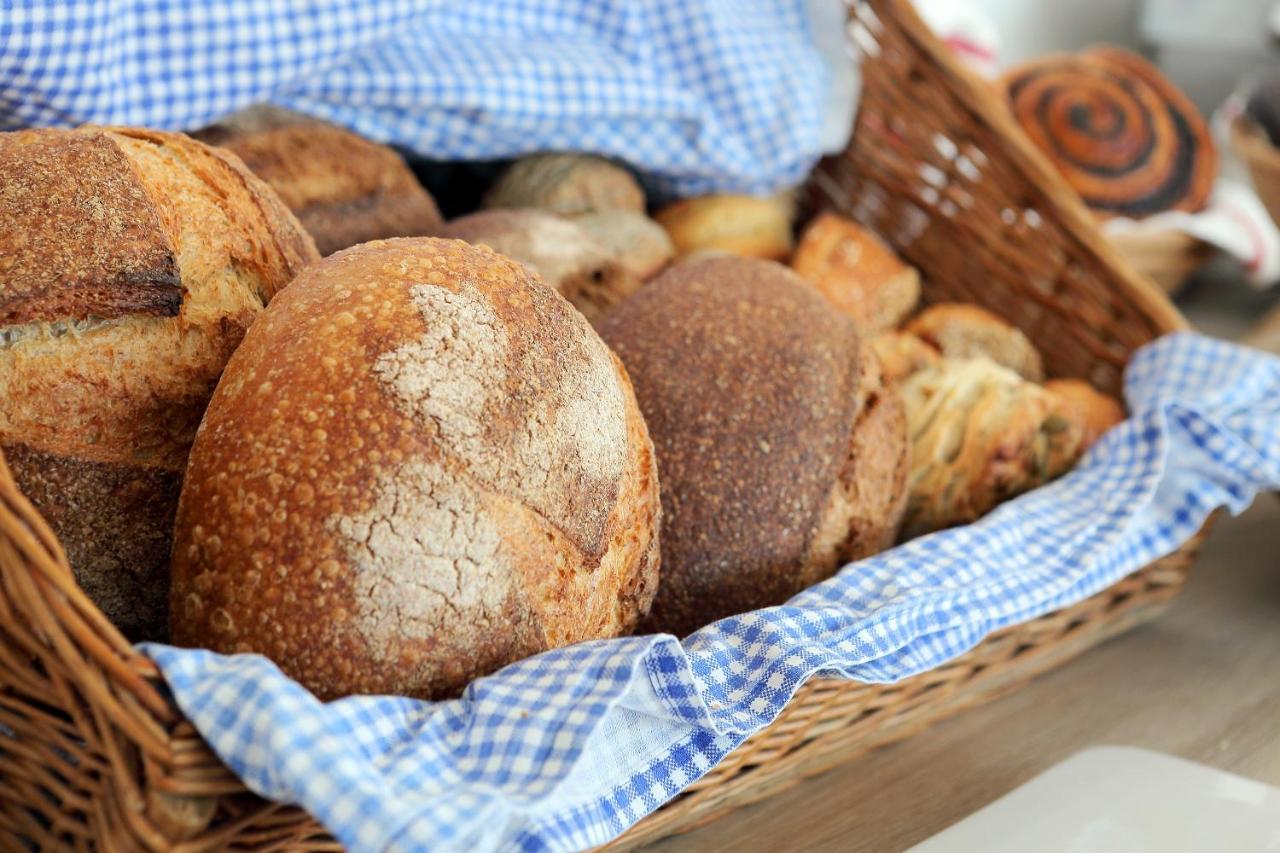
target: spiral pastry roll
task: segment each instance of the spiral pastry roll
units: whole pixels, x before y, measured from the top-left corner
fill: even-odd
[[[1088,206],[1100,214],[1139,217],[1167,210],[1195,211],[1206,203],[1217,169],[1217,156],[1206,124],[1190,100],[1149,63],[1135,54],[1117,48],[1098,47],[1079,54],[1046,56],[1013,69],[1003,79],[1014,115],[1034,142],[1055,164]]]

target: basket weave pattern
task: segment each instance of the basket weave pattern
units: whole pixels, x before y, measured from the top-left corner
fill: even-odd
[[[955,63],[903,0],[868,0],[853,9],[851,37],[865,52],[863,103],[851,148],[820,166],[810,186],[810,207],[839,209],[871,225],[925,275],[927,299],[962,299],[986,305],[1024,328],[1042,349],[1050,374],[1085,377],[1106,390],[1118,390],[1124,365],[1133,349],[1184,322],[1152,285],[1134,273],[1094,229],[1086,211],[1024,138],[988,90]],[[19,836],[44,849],[224,850],[340,849],[318,824],[298,808],[271,805],[248,793],[174,707],[154,666],[130,646],[76,585],[61,548],[0,461],[0,847],[14,847]],[[1087,601],[995,635],[956,662],[896,685],[861,685],[822,679],[806,685],[776,723],[753,738],[682,796],[636,827],[619,842],[627,847],[690,827],[875,745],[906,736],[929,722],[1006,690],[1157,612],[1178,591],[1194,553],[1194,543]]]

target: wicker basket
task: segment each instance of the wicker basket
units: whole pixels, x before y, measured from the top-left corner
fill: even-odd
[[[1192,274],[1212,258],[1216,250],[1212,245],[1184,232],[1170,229],[1151,232],[1144,231],[1110,234],[1109,238],[1131,266],[1146,276],[1164,292],[1171,295],[1177,293]]]
[[[926,275],[928,297],[970,300],[986,305],[1021,326],[1040,344],[1051,374],[1085,377],[1108,391],[1118,390],[1125,361],[1136,347],[1185,323],[1153,285],[1132,271],[1092,225],[1088,214],[984,87],[961,69],[902,0],[869,0],[854,11],[853,39],[865,52],[863,106],[850,150],[822,164],[811,183],[810,207],[836,207],[871,225]],[[0,462],[0,785],[0,848],[16,847],[20,836],[42,849],[105,847],[111,849],[338,849],[320,826],[300,809],[269,804],[247,793],[173,706],[154,666],[132,648],[76,586],[61,549]],[[690,827],[877,744],[900,738],[938,718],[997,694],[1156,613],[1179,588],[1196,547],[1194,543],[1083,603],[1002,632],[952,664],[896,685],[875,687],[821,679],[804,687],[777,723],[751,740],[687,792],[623,836],[621,845],[635,844]]]
[[[1264,131],[1246,116],[1241,115],[1234,119],[1230,126],[1230,143],[1233,150],[1246,164],[1256,191],[1274,222],[1280,227],[1280,150],[1270,142]]]

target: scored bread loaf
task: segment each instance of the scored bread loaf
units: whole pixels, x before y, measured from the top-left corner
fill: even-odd
[[[894,393],[885,388],[852,320],[831,309],[811,287],[777,263],[731,257],[679,262],[609,314],[599,328],[629,371],[657,453],[663,511],[662,540],[663,575],[648,627],[684,634],[720,617],[778,603],[829,574],[844,560],[870,553],[892,542],[902,513],[907,470],[905,421]]]
[[[545,211],[532,209],[493,209],[466,215],[452,221],[442,230],[441,235],[488,247],[525,265],[584,314],[593,324],[608,311],[638,289],[642,282],[609,250],[575,222]]]
[[[473,678],[545,648],[626,632],[648,611],[657,581],[659,506],[654,454],[624,369],[580,314],[516,262],[458,240],[411,238],[362,244],[312,266],[279,296],[248,333],[221,380],[195,442],[178,512],[173,562],[172,633],[177,643],[265,654],[322,698],[365,692],[437,697],[454,694]]]
[[[261,105],[240,111],[196,133],[197,138],[236,153],[256,175],[269,183],[312,235],[322,256],[365,241],[398,236],[435,235],[443,222],[431,195],[423,188],[397,152],[331,123],[272,106]]]
[[[306,263],[318,259],[312,240],[274,194],[231,156],[182,135],[131,129],[86,128],[77,130],[34,130],[0,134],[0,253],[4,266],[0,297],[0,444],[19,485],[53,527],[81,586],[112,621],[134,640],[163,637],[171,530],[181,477],[198,423],[224,365],[258,312]]]

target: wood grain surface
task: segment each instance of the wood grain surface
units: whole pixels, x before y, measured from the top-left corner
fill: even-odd
[[[1192,572],[1188,587],[1163,617],[1109,643],[1007,697],[944,722],[904,742],[871,753],[692,832],[651,846],[651,851],[752,851],[756,850],[895,851],[918,843],[1080,750],[1099,744],[1135,745],[1171,753],[1280,786],[1280,502],[1268,494],[1241,518],[1222,518]]]

